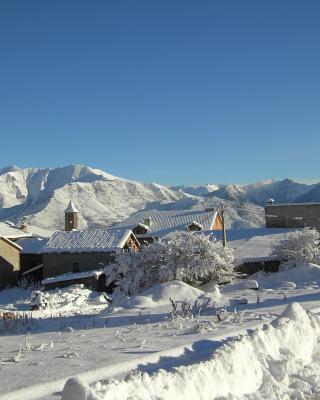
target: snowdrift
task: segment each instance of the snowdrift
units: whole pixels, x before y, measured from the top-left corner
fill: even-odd
[[[145,373],[131,373],[125,380],[119,381],[113,379],[96,384],[94,391],[78,380],[69,380],[66,384],[62,395],[63,400],[75,399],[79,400],[98,399],[129,400],[174,399],[179,400],[194,399],[209,400],[226,398],[231,399],[247,398],[251,400],[256,399],[304,399],[320,387],[320,353],[318,343],[320,331],[320,317],[307,313],[296,303],[288,305],[282,316],[270,324],[264,326],[249,334],[232,339],[219,349],[210,360],[189,366],[176,367],[169,372],[161,370],[152,375]],[[78,397],[72,397],[76,392]]]
[[[92,310],[105,309],[108,305],[105,297],[98,292],[88,289],[83,285],[73,285],[68,287],[44,292],[48,300],[48,304],[46,309],[37,311],[38,310],[33,310],[33,317],[44,317],[66,312],[78,314],[84,312],[84,309],[88,314],[92,308]],[[14,288],[10,289],[5,289],[0,292],[0,312],[7,311],[21,312],[30,311],[30,302],[32,290],[19,288]]]
[[[257,280],[261,288],[269,289],[273,288],[286,287],[290,288],[290,283],[294,283],[297,287],[308,286],[312,284],[320,285],[320,266],[315,264],[309,263],[305,263],[285,270],[281,270],[277,273],[273,273],[267,274],[262,272],[252,275],[252,278]]]
[[[210,298],[212,304],[222,296],[218,289],[216,287],[213,293],[206,293],[199,289],[177,280],[178,281],[173,281],[155,285],[139,295],[136,295],[129,297],[114,299],[114,306],[128,309],[133,308],[151,308],[161,306],[170,306],[170,298],[174,301],[187,301],[193,304],[197,299],[202,300],[206,297]]]

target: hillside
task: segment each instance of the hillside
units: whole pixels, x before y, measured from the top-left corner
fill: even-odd
[[[59,229],[63,228],[64,211],[70,199],[74,201],[80,212],[79,217],[81,228],[96,226],[105,227],[124,218],[134,212],[145,207],[149,203],[154,201],[171,202],[187,196],[186,194],[174,191],[160,185],[152,183],[141,183],[118,178],[103,171],[80,165],[74,165],[60,168],[46,169],[33,168],[21,169],[16,167],[6,168],[0,171],[0,220],[10,220],[17,223],[20,218],[25,216],[29,224],[50,228]]]
[[[145,183],[127,180],[110,174],[100,170],[81,165],[73,165],[59,168],[28,168],[22,169],[15,166],[7,167],[0,170],[0,221],[9,220],[15,223],[25,216],[29,224],[50,229],[62,229],[64,225],[64,210],[71,198],[80,211],[79,218],[81,228],[90,227],[107,227],[122,220],[137,210],[146,209],[168,210],[173,209],[193,209],[198,210],[214,207],[223,202],[228,206],[227,215],[227,226],[235,228],[246,227],[256,227],[264,225],[264,212],[263,207],[267,198],[273,197],[276,202],[303,202],[320,201],[320,184],[309,185],[298,183],[288,179],[276,182],[270,180],[248,185],[221,185],[211,184],[195,186],[177,186],[167,187],[154,183]]]

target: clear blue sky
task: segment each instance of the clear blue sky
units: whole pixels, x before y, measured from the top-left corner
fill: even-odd
[[[268,178],[280,179],[286,177],[305,179],[319,179],[320,148],[320,0],[233,0],[190,1],[186,0],[89,1],[75,0],[28,1],[2,0],[0,6],[0,166],[8,165],[50,167],[79,163],[92,166],[126,178],[170,184],[250,182]]]

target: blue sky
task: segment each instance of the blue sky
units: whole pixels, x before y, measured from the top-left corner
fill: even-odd
[[[320,117],[320,4],[318,0],[219,1],[157,0],[121,1],[87,0],[23,1],[7,0],[0,3],[0,166],[8,165],[50,167],[79,163],[92,166],[126,178],[168,184],[189,184],[210,182],[227,183],[246,183],[269,178],[280,179],[286,177],[309,180],[319,178]]]

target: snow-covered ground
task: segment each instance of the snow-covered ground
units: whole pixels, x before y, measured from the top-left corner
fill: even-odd
[[[318,341],[320,337],[320,321],[316,314],[320,306],[320,267],[308,264],[293,270],[267,275],[261,273],[247,281],[241,281],[221,288],[221,294],[213,286],[209,294],[178,281],[155,286],[141,295],[128,298],[116,298],[112,307],[101,295],[78,286],[49,292],[52,304],[59,304],[59,314],[51,307],[44,311],[33,311],[32,316],[25,317],[28,312],[30,291],[13,289],[0,292],[0,312],[14,312],[20,315],[20,320],[2,322],[0,341],[0,399],[61,399],[63,387],[69,377],[77,377],[81,380],[69,381],[63,392],[63,400],[114,399],[238,399],[316,399],[316,393],[320,393]],[[178,311],[174,312],[169,297],[174,301]],[[312,315],[303,310],[314,310]],[[258,285],[260,290],[249,289]],[[277,318],[284,312],[283,318]]]

